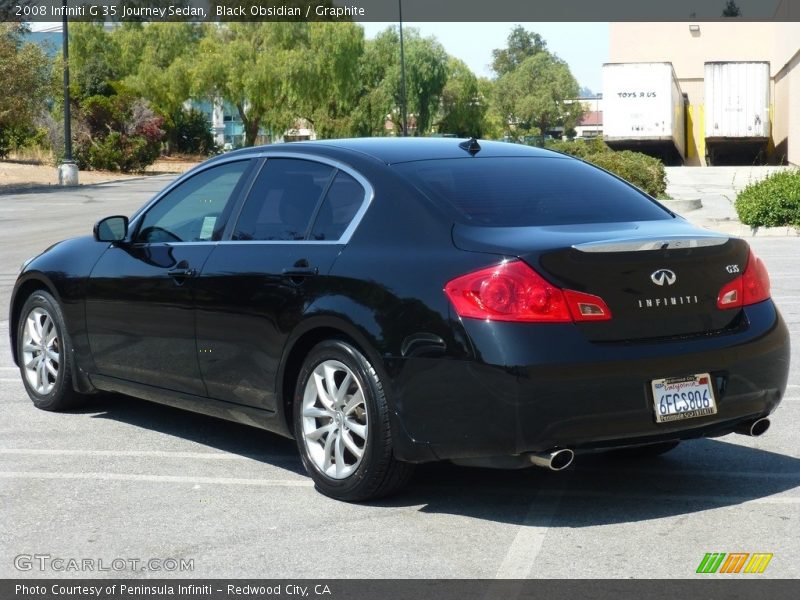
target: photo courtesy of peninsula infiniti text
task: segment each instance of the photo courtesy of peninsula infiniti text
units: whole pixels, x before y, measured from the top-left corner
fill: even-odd
[[[763,434],[786,389],[790,349],[787,327],[772,300],[767,269],[744,240],[695,227],[641,191],[601,169],[558,153],[509,143],[444,138],[362,139],[279,144],[230,152],[208,160],[173,182],[132,216],[110,216],[95,224],[93,234],[57,243],[23,265],[12,295],[9,326],[13,355],[33,404],[44,410],[68,410],[98,391],[117,392],[251,425],[295,439],[302,462],[320,492],[347,501],[374,499],[397,491],[410,479],[414,463],[447,460],[471,466],[565,468],[583,453],[614,449],[643,456],[663,453],[685,440],[736,433]]]

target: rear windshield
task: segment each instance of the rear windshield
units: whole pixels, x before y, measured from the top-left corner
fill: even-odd
[[[473,158],[421,161],[398,164],[394,167],[432,200],[455,208],[458,221],[475,225],[506,227],[661,220],[673,217],[642,193],[602,171],[577,160],[557,158],[499,157],[495,158]]]

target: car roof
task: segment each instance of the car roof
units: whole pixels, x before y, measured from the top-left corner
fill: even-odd
[[[275,144],[242,149],[225,155],[228,156],[240,154],[253,155],[267,155],[271,152],[304,152],[313,153],[314,149],[335,149],[357,153],[371,157],[387,164],[394,164],[415,161],[460,158],[469,158],[471,153],[459,145],[465,142],[467,138],[422,138],[408,137],[404,138],[384,137],[382,138],[356,138],[298,142]],[[563,154],[520,144],[481,140],[477,140],[480,149],[475,153],[475,157],[533,157],[564,158]]]

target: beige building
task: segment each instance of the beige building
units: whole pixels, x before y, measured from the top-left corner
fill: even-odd
[[[610,63],[640,62],[671,62],[683,93],[688,95],[689,104],[687,114],[687,165],[705,164],[704,113],[704,66],[706,62],[723,61],[764,61],[770,64],[770,101],[771,135],[768,150],[772,162],[787,162],[800,166],[800,22],[747,22],[726,21],[693,23],[610,23]],[[788,15],[789,5],[785,1],[777,16],[784,18],[790,17],[800,21],[800,15]]]

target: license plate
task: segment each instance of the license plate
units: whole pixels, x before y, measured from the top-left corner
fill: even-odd
[[[707,373],[703,373],[683,377],[669,378],[653,380],[651,383],[653,394],[656,422],[662,423],[716,414],[717,410],[712,384],[711,376]]]

